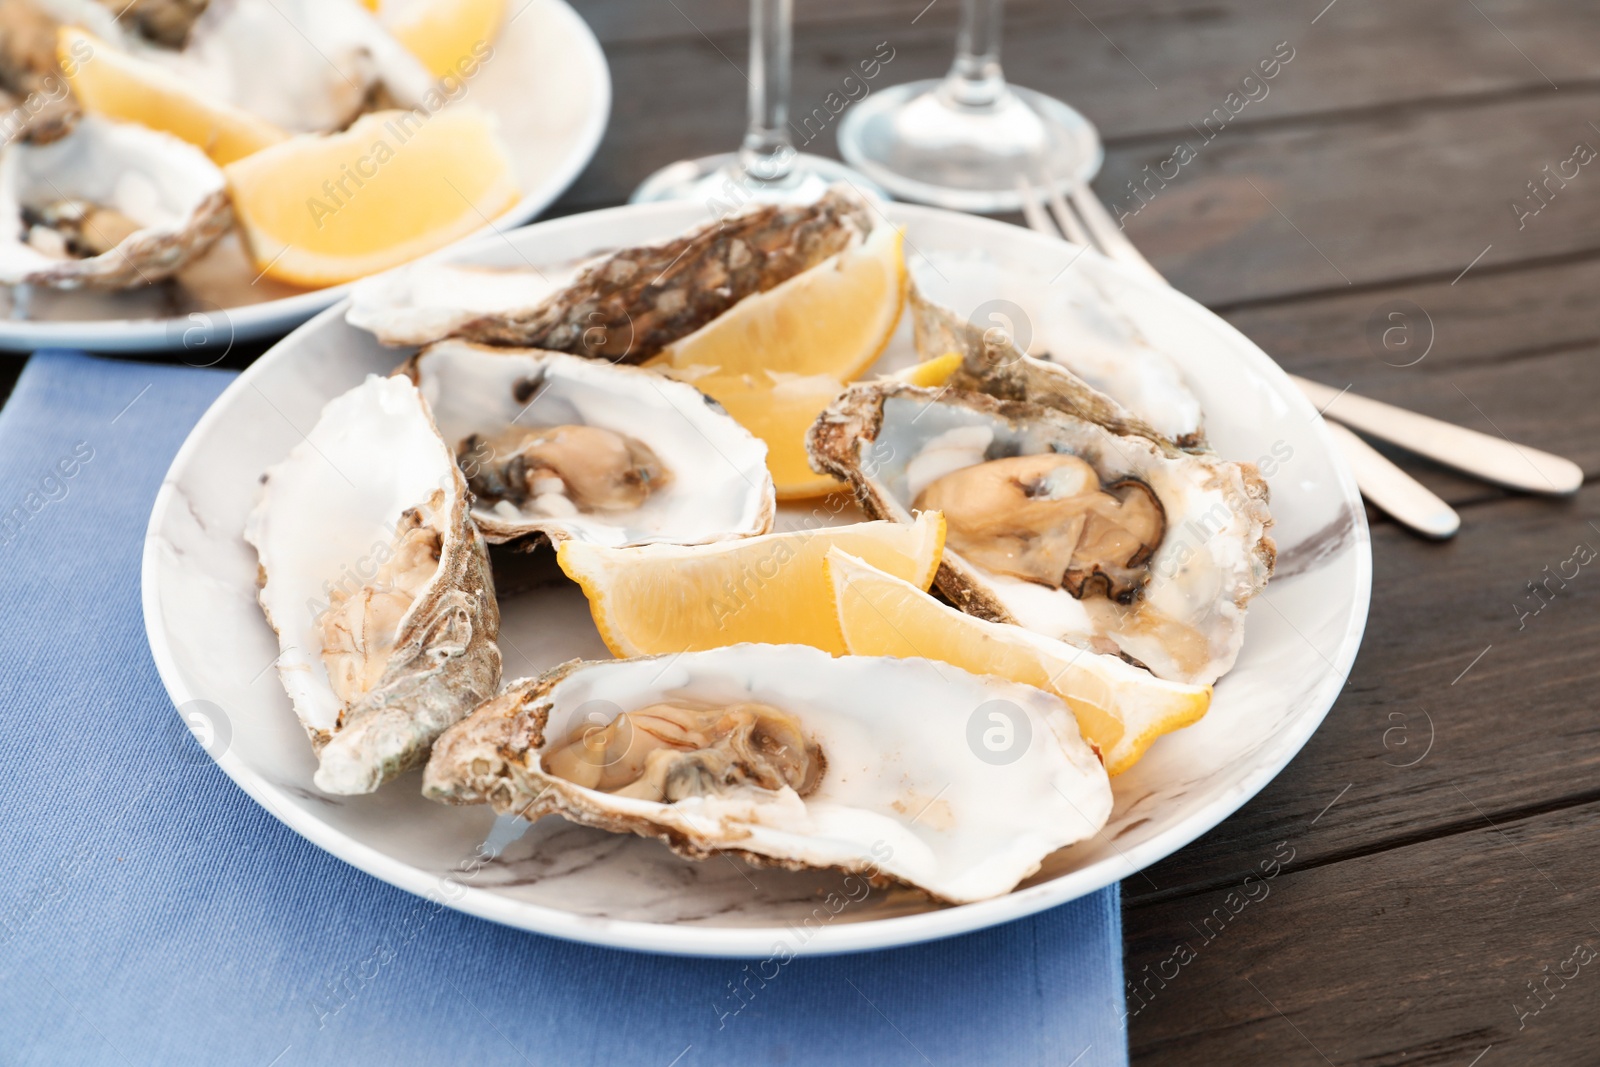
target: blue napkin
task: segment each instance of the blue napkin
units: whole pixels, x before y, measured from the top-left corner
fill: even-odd
[[[232,377],[223,372],[100,360],[71,352],[34,355],[0,417],[0,701],[0,1061],[7,1064],[242,1065],[355,1064],[591,1065],[818,1064],[1127,1064],[1117,887],[1034,917],[976,934],[894,951],[789,961],[774,975],[744,961],[662,957],[593,948],[502,927],[420,901],[317,850],[256,805],[210,762],[174,712],[148,654],[140,610],[140,555],[147,516],[164,471],[193,423]]]

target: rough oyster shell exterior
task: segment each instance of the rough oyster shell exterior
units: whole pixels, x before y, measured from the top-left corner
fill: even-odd
[[[455,336],[490,344],[548,349],[620,362],[641,363],[712,321],[745,297],[767,290],[860,241],[872,228],[872,209],[857,193],[835,186],[813,203],[794,205],[755,205],[666,241],[612,252],[585,266],[570,283],[529,312],[486,316],[456,327]]]
[[[313,782],[327,793],[371,793],[384,782],[425,761],[434,738],[495,692],[500,679],[499,614],[485,543],[470,518],[465,480],[432,424],[420,395],[407,379],[375,377],[330,402],[306,439],[264,476],[261,495],[244,534],[260,557],[259,601],[280,641],[278,672],[320,759]],[[443,533],[437,568],[403,616],[379,679],[354,701],[344,705],[333,691],[322,657],[320,619],[313,607],[328,611],[329,589],[351,573],[364,578],[405,508],[417,507],[436,494],[442,497]]]

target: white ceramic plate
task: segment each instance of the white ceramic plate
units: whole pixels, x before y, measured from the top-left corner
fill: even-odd
[[[1115,780],[1116,810],[1101,836],[1050,857],[1041,872],[1008,896],[962,907],[935,907],[904,891],[876,892],[835,912],[823,903],[841,875],[754,869],[729,859],[689,863],[651,840],[579,828],[553,816],[531,827],[480,808],[446,808],[421,798],[417,773],[365,797],[326,797],[312,788],[313,754],[271,666],[278,647],[255,602],[256,559],[240,535],[260,477],[311,429],[324,402],[403,358],[343,321],[344,305],[330,309],[275,346],[227,389],[195,428],[170,469],[151,516],[143,564],[145,618],[154,660],[175,703],[203,735],[222,770],[284,822],[321,847],[381,879],[483,918],[566,938],[634,949],[698,955],[767,956],[780,941],[792,952],[839,952],[900,945],[991,926],[1079,897],[1156,862],[1217,824],[1263,787],[1303,746],[1341,689],[1364,629],[1370,590],[1370,546],[1358,493],[1317,414],[1277,367],[1245,337],[1198,305],[1094,255],[1003,223],[931,209],[891,205],[889,216],[905,226],[914,271],[963,262],[947,279],[972,275],[1043,302],[1114,304],[1156,344],[1185,355],[1187,375],[1208,412],[1210,438],[1225,457],[1279,457],[1269,477],[1280,553],[1279,575],[1251,608],[1243,653],[1201,723],[1159,741],[1140,764]],[[546,222],[456,253],[493,265],[559,264],[594,250],[668,236],[705,216],[698,206],[668,204],[621,208]],[[549,566],[531,590],[502,599],[505,678],[531,674],[575,656],[607,658],[578,589]],[[974,282],[955,296],[973,307],[997,295]],[[903,335],[884,360],[911,358]],[[805,520],[810,508],[788,508],[787,522]]]
[[[103,352],[150,352],[187,349],[207,366],[218,361],[233,342],[281,334],[344,297],[348,284],[308,292],[258,277],[235,234],[228,234],[202,259],[183,270],[179,285],[165,284],[119,293],[59,292],[36,288],[30,294],[24,318],[14,306],[12,290],[0,286],[0,350],[28,352],[41,347],[80,347]],[[611,92],[609,70],[600,45],[583,19],[563,0],[511,0],[505,24],[493,42],[493,53],[466,85],[462,98],[496,115],[526,195],[491,227],[498,231],[525,224],[550,205],[578,175],[597,149],[609,115]]]

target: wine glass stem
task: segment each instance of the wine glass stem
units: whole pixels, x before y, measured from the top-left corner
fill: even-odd
[[[788,175],[795,153],[787,131],[787,115],[790,90],[790,69],[792,50],[792,0],[751,0],[750,65],[747,130],[740,149],[740,161],[746,173],[762,182],[778,182]]]
[[[1000,63],[1000,42],[1003,0],[962,0],[960,25],[955,60],[942,88],[948,99],[959,107],[984,108],[994,104],[1006,90]]]

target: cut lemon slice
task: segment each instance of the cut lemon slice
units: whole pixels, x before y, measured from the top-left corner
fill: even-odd
[[[507,151],[489,114],[468,105],[433,113],[390,111],[369,113],[340,134],[298,136],[226,167],[235,210],[258,268],[268,276],[309,287],[336,284],[400,265],[474,232],[514,205],[520,197]]]
[[[975,673],[996,675],[1055,693],[1072,708],[1084,737],[1099,750],[1108,774],[1116,775],[1132,767],[1156,738],[1200,720],[1210,705],[1211,689],[1164,681],[1113,656],[1097,654],[1045,638],[1015,626],[984,621],[944,605],[923,590],[849,553],[847,547],[834,547],[826,558],[840,631],[849,654],[931,658]]]
[[[791,278],[767,291],[744,299],[698,331],[668,347],[658,359],[675,367],[710,366],[727,375],[765,371],[806,376],[824,375],[844,382],[855,379],[878,358],[894,333],[904,305],[908,282],[902,254],[902,235],[898,229],[887,225],[876,228],[865,242]]]
[[[558,562],[566,574],[581,585],[602,638],[617,657],[699,650],[746,642],[809,644],[838,655],[845,652],[832,607],[832,596],[824,562],[828,549],[840,546],[917,589],[929,586],[942,555],[945,527],[942,514],[930,511],[909,525],[881,521],[776,534],[693,547],[658,545],[614,549],[569,540],[559,545]]]
[[[807,376],[764,371],[741,374],[696,374],[693,367],[680,371],[663,367],[671,376],[685,379],[722,404],[730,416],[768,445],[767,461],[778,499],[787,500],[811,497],[845,489],[845,484],[830,476],[818,474],[811,469],[805,447],[805,433],[824,408],[845,388],[842,382],[825,375]]]
[[[893,379],[924,388],[939,388],[945,385],[953,374],[961,367],[963,360],[959,353],[951,352],[913,365],[892,375]]]
[[[381,24],[436,77],[470,78],[493,53],[492,44],[504,18],[507,0],[367,0],[369,8],[376,12]]]
[[[168,132],[204,150],[218,165],[230,163],[286,139],[289,134],[269,122],[225,103],[209,100],[174,74],[153,63],[124,53],[78,28],[63,26],[57,32],[57,57],[75,95],[86,111]]]

